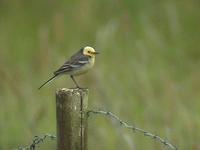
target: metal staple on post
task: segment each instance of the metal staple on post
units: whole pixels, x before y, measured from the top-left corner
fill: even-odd
[[[56,102],[57,122],[57,149],[60,150],[86,150],[87,148],[87,117],[85,114],[87,111],[88,91],[88,89],[61,89],[56,92]]]

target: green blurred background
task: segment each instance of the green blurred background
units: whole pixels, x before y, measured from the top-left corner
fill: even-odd
[[[80,84],[90,88],[89,103],[90,109],[100,109],[112,111],[125,121],[164,137],[177,146],[182,150],[200,150],[200,40],[200,0],[169,0],[165,1],[157,0],[101,0],[97,1],[91,0],[41,0],[0,0],[0,149],[5,150],[29,145],[33,136],[48,133],[56,134],[55,111],[55,92],[58,88],[75,86],[70,78],[64,76],[56,80],[38,92],[38,87],[51,76],[53,71],[63,64],[68,57],[82,47],[88,45],[92,46],[101,52],[97,59],[95,68],[87,74],[77,79]],[[119,125],[102,117],[93,116],[89,120],[88,150],[119,150],[123,149],[136,150],[143,150],[165,149],[161,144],[139,134],[130,132],[126,129],[122,129]],[[40,149],[56,149],[56,141],[43,143]]]

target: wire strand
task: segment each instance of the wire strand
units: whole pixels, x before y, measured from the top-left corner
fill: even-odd
[[[178,150],[178,148],[174,145],[165,140],[159,136],[155,134],[149,132],[143,129],[136,127],[132,125],[130,125],[127,123],[121,120],[119,117],[112,113],[113,112],[98,110],[100,111],[89,110],[87,113],[88,118],[90,115],[91,114],[97,114],[107,116],[119,122],[121,126],[125,127],[126,128],[130,129],[135,132],[141,133],[145,136],[151,137],[153,139],[158,141],[169,148],[173,150]]]

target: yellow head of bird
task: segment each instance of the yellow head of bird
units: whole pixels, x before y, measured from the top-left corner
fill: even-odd
[[[84,46],[83,53],[84,55],[92,57],[95,57],[96,54],[100,54],[97,52],[96,52],[94,48],[87,46],[85,48]]]

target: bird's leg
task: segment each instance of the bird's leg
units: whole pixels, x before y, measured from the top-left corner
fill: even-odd
[[[71,78],[76,85],[77,88],[80,88],[75,79],[71,74],[70,76]]]

